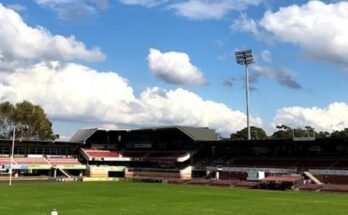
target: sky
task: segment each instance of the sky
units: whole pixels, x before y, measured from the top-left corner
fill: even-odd
[[[60,135],[61,139],[68,139],[79,129],[96,127],[110,129],[129,129],[158,126],[202,126],[215,129],[223,138],[246,127],[245,67],[236,63],[234,53],[241,50],[251,49],[256,63],[249,65],[251,125],[263,128],[270,135],[276,130],[276,125],[284,124],[291,127],[311,126],[318,131],[328,131],[341,130],[348,127],[348,7],[348,1],[242,0],[25,0],[0,0],[0,102],[10,101],[14,104],[26,100],[42,106],[53,124],[54,132]]]

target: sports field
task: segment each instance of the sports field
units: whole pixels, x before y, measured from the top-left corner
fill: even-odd
[[[96,182],[54,183],[28,183],[15,183],[10,187],[4,183],[0,183],[0,215],[7,215],[34,215],[47,214],[51,209],[56,208],[60,215],[123,214],[155,214],[168,215],[173,214],[177,215],[184,214],[196,215],[207,214],[224,214],[228,215],[251,214],[270,214],[275,215],[280,214],[284,215],[289,214],[348,214],[348,194],[289,192],[255,190],[187,185],[154,184],[142,183],[120,182]]]

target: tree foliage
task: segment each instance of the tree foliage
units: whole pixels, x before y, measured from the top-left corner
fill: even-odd
[[[252,126],[250,127],[251,139],[265,139],[267,138],[267,134],[266,133],[262,128]],[[234,140],[246,140],[248,135],[248,132],[247,127],[243,129],[239,131],[238,131],[235,133],[231,134],[231,139]]]
[[[331,137],[338,138],[348,138],[348,128],[343,129],[345,130],[338,131],[334,131],[331,133]]]
[[[55,137],[52,130],[52,124],[44,111],[41,106],[32,104],[28,101],[22,101],[24,102],[18,103],[14,106],[10,102],[5,102],[0,104],[0,136],[3,138],[9,138],[12,134],[12,129],[15,124],[16,127],[16,136],[20,137],[24,139],[39,139],[41,140],[54,139]]]

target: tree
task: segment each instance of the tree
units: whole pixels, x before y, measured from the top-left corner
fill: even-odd
[[[34,105],[28,101],[22,101],[24,102],[18,103],[14,106],[8,102],[0,104],[1,134],[4,138],[9,138],[11,134],[11,130],[14,124],[16,127],[16,134],[20,137],[26,139],[38,139],[42,140],[51,139],[55,139],[56,135],[53,134],[52,128],[52,124],[47,117],[47,116],[41,106],[37,105]]]
[[[265,139],[267,138],[267,134],[266,133],[262,128],[252,126],[250,127],[251,139]],[[247,127],[241,130],[235,133],[231,134],[231,140],[246,140],[248,136],[248,132]]]
[[[6,138],[11,135],[13,124],[14,124],[13,119],[14,112],[15,108],[14,107],[11,103],[7,102],[5,102],[0,104],[0,137],[2,138]]]
[[[346,128],[340,131],[334,131],[331,133],[331,137],[336,138],[348,138],[348,128]]]
[[[271,137],[273,139],[291,139],[293,136],[293,130],[289,127],[285,125],[278,125],[275,127],[279,130],[275,132],[274,132]]]

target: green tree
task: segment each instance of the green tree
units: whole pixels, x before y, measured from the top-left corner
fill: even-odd
[[[0,110],[1,119],[3,118],[7,120],[6,123],[2,123],[1,126],[3,132],[1,132],[5,138],[9,138],[10,132],[9,132],[12,128],[13,125],[16,125],[16,134],[20,137],[26,139],[41,139],[39,140],[55,139],[56,135],[53,134],[52,128],[52,124],[47,117],[47,116],[41,106],[32,104],[28,101],[22,101],[24,102],[18,103],[14,106],[7,102],[0,104]],[[1,111],[2,109],[5,111]]]
[[[274,139],[291,139],[293,136],[293,132],[292,128],[289,127],[285,125],[277,125],[276,127],[278,130],[272,134],[271,138]]]
[[[265,131],[261,128],[253,126],[251,126],[250,129],[251,139],[266,139],[267,137],[267,135]],[[247,127],[241,130],[235,133],[231,134],[231,140],[246,140],[248,135]]]
[[[331,137],[336,138],[348,138],[348,128],[346,128],[340,131],[334,131],[331,133]]]
[[[0,138],[7,138],[11,135],[12,129],[14,123],[13,121],[14,109],[15,109],[13,105],[12,104],[8,102],[3,102],[5,103],[0,103]]]

